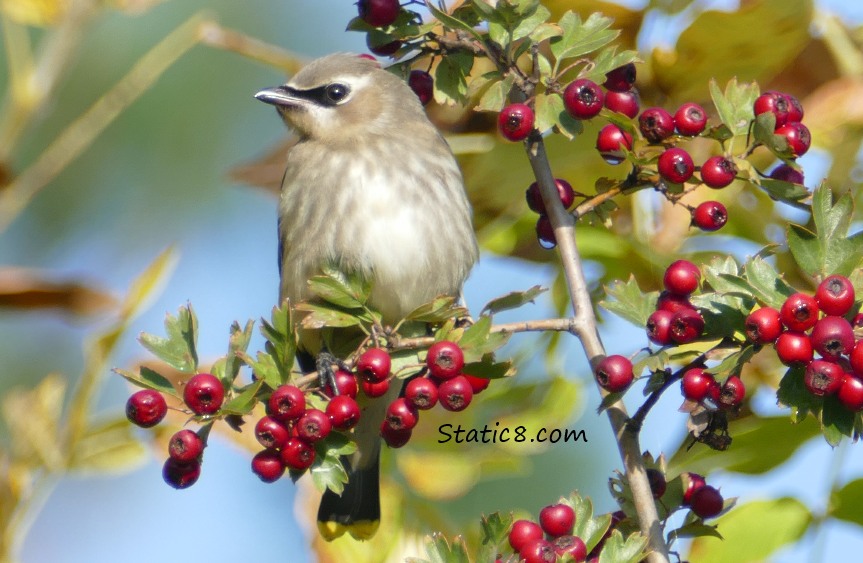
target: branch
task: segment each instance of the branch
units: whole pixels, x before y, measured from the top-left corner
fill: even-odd
[[[554,331],[576,333],[574,318],[556,318],[548,319],[504,323],[492,326],[489,332],[496,333],[504,332],[508,333],[539,332]],[[407,350],[430,347],[435,341],[434,336],[403,338],[394,338],[390,343],[391,350]]]

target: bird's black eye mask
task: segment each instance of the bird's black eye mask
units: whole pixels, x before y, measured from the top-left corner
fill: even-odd
[[[346,85],[339,83],[333,83],[325,86],[303,90],[286,86],[283,88],[293,96],[307,100],[321,107],[334,107],[345,101],[350,93],[350,88]]]

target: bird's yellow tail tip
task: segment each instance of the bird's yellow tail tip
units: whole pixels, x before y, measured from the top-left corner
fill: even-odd
[[[349,524],[344,524],[332,521],[318,521],[317,524],[320,535],[327,541],[332,541],[342,536],[347,532],[355,539],[363,541],[371,539],[377,531],[381,521],[362,520],[364,521],[356,521]]]

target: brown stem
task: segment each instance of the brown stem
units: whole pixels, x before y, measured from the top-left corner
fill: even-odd
[[[496,333],[504,332],[511,333],[532,332],[563,331],[575,334],[575,328],[572,318],[557,318],[553,319],[547,319],[515,322],[493,325],[490,329],[491,332]],[[428,347],[435,342],[435,338],[431,335],[426,337],[404,338],[393,339],[390,343],[389,347],[393,350],[406,350],[424,348]]]

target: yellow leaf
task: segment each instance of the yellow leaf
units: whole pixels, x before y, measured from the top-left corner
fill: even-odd
[[[66,12],[69,6],[69,0],[0,0],[0,10],[13,20],[24,25],[45,26],[49,26],[55,24]]]
[[[474,457],[468,456],[461,452],[450,452],[442,453],[420,452],[406,450],[399,453],[396,459],[398,467],[410,485],[419,494],[433,500],[447,500],[461,497],[469,491],[479,480],[481,472],[480,465]],[[447,475],[447,479],[441,479],[440,475]]]

